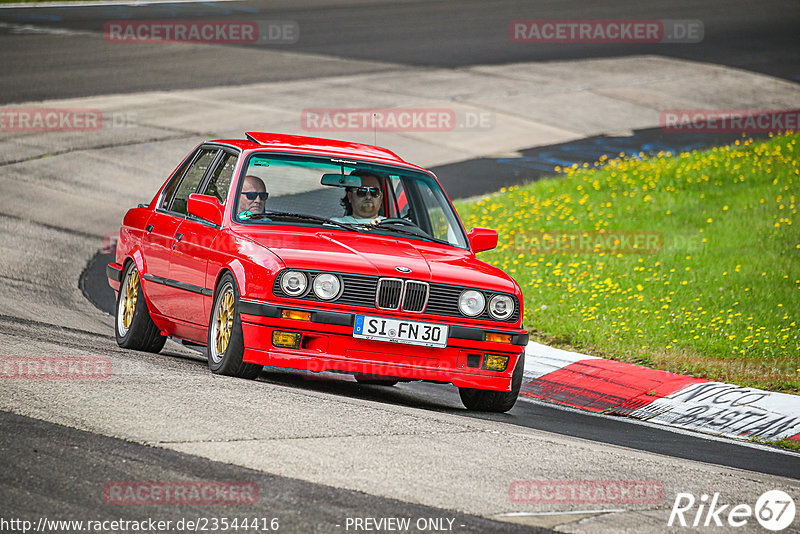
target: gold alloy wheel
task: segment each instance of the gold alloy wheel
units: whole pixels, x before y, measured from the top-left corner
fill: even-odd
[[[130,272],[125,289],[123,308],[123,326],[126,331],[130,326],[132,322],[137,302],[139,289],[139,277],[138,272],[135,267]]]
[[[226,290],[217,309],[216,328],[216,344],[217,352],[220,356],[224,355],[229,343],[233,326],[234,318],[234,294],[231,287],[227,285]]]

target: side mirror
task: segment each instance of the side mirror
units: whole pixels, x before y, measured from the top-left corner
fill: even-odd
[[[496,230],[483,228],[473,228],[467,235],[472,251],[476,253],[496,248],[498,241],[498,234]]]
[[[194,193],[189,195],[187,207],[188,213],[202,219],[210,222],[220,227],[223,220],[224,206],[220,204],[219,199],[213,196]]]

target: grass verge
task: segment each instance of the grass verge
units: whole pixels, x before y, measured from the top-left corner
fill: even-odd
[[[785,439],[774,441],[758,439],[759,438],[751,438],[750,441],[761,444],[777,447],[788,449],[800,452],[800,442],[793,440]]]
[[[610,358],[695,376],[788,393],[800,394],[800,225],[796,225],[800,192],[800,134],[791,134],[757,142],[745,138],[731,146],[677,155],[629,156],[561,170],[560,175],[456,205],[467,227],[496,227],[501,237],[498,248],[481,254],[479,258],[505,270],[519,282],[525,298],[524,323],[536,340]]]

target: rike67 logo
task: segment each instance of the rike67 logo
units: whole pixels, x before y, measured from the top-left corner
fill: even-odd
[[[748,525],[749,521],[754,517],[763,528],[773,531],[781,531],[790,526],[794,520],[796,512],[794,500],[786,493],[780,490],[770,490],[759,496],[753,508],[748,504],[722,504],[719,493],[715,493],[710,497],[706,494],[701,495],[699,499],[689,493],[678,493],[669,516],[668,526],[693,527],[742,527]]]

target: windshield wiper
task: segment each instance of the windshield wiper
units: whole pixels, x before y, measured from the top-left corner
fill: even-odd
[[[417,237],[434,242],[451,246],[453,245],[448,241],[433,237],[429,235],[420,229],[420,233],[419,233],[402,228],[390,225],[391,223],[384,225],[380,224],[374,225],[368,223],[364,224],[361,224],[362,228],[369,229],[387,230],[415,237]]]
[[[359,232],[363,231],[356,226],[350,224],[338,222],[328,218],[324,217],[306,214],[290,212],[285,212],[270,211],[262,213],[253,213],[248,216],[248,219],[275,218],[282,218],[313,221],[333,225],[352,231]]]

